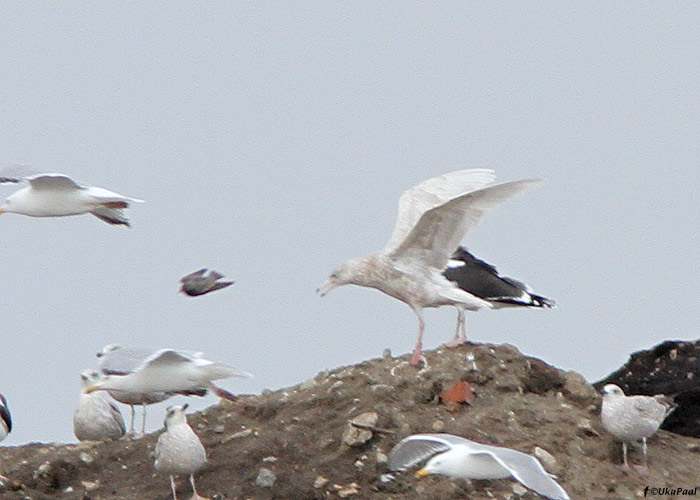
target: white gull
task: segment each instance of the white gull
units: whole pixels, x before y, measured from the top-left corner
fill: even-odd
[[[110,224],[130,226],[128,218],[124,215],[123,210],[128,207],[130,203],[143,201],[127,197],[100,187],[81,185],[66,175],[53,173],[48,173],[24,177],[0,176],[0,183],[26,183],[27,185],[6,198],[5,202],[0,208],[0,213],[7,212],[20,214],[35,217],[54,217],[76,215],[89,213]]]
[[[431,474],[440,474],[454,478],[484,480],[491,479],[503,479],[511,477],[541,496],[555,500],[569,500],[568,494],[546,471],[537,458],[519,451],[507,448],[478,443],[459,436],[448,434],[416,434],[403,439],[389,452],[388,470],[403,471],[428,459],[424,466],[416,472],[416,476],[421,478]]]
[[[74,413],[73,424],[74,434],[79,441],[99,441],[109,439],[119,439],[125,434],[125,425],[121,413],[115,404],[108,400],[107,394],[101,393],[88,394],[84,391],[99,379],[99,374],[93,370],[86,370],[81,375],[81,393]]]
[[[193,492],[192,500],[205,500],[198,493],[195,485],[194,474],[206,464],[207,460],[205,450],[199,438],[189,425],[184,412],[188,404],[172,406],[167,409],[164,425],[165,423],[166,431],[158,437],[155,449],[155,467],[158,472],[169,474],[173,498],[177,500],[176,488],[173,475],[178,474],[188,474]]]
[[[639,472],[646,472],[647,460],[647,438],[652,436],[675,407],[664,399],[663,396],[651,396],[639,395],[627,396],[620,387],[614,384],[608,384],[602,389],[603,401],[601,411],[601,419],[604,428],[622,442],[623,456],[623,470],[630,470],[627,458],[627,444],[641,440],[644,460],[643,465],[639,468]]]
[[[148,356],[132,371],[121,375],[117,374],[106,375],[102,380],[87,388],[88,394],[97,390],[105,390],[144,393],[149,394],[159,392],[180,394],[185,393],[198,393],[203,390],[210,389],[219,395],[226,392],[212,384],[213,380],[225,379],[232,377],[250,377],[250,375],[226,364],[205,359],[203,353],[191,351],[168,349],[159,349]]]
[[[398,214],[394,230],[386,247],[381,251],[364,258],[349,259],[336,268],[318,290],[321,296],[341,285],[351,284],[378,289],[386,294],[404,302],[412,308],[418,318],[419,331],[411,362],[412,366],[420,363],[424,327],[422,308],[450,305],[470,310],[477,310],[483,307],[492,307],[491,303],[459,288],[442,274],[452,254],[468,231],[476,226],[488,211],[538,183],[540,179],[530,179],[494,184],[494,172],[486,169],[471,169],[452,172],[429,179],[406,191],[400,198]]]

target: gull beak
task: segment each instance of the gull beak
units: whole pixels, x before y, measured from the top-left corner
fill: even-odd
[[[425,469],[420,469],[415,473],[415,477],[419,478],[423,478],[431,474],[431,472]]]
[[[317,293],[322,297],[324,296],[330,291],[338,286],[338,284],[330,279],[325,282],[317,289]]]
[[[86,394],[89,394],[96,391],[101,389],[101,388],[95,385],[93,385],[86,388],[85,391]]]

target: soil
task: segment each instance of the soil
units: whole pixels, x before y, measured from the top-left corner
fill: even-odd
[[[328,499],[347,498],[352,500],[483,499],[534,499],[540,496],[522,489],[514,480],[466,481],[433,476],[418,480],[410,470],[387,481],[385,458],[392,446],[410,433],[445,432],[534,454],[538,446],[541,460],[573,499],[631,499],[644,497],[644,487],[693,488],[700,485],[700,441],[661,430],[649,440],[649,472],[647,476],[620,471],[621,447],[600,425],[600,396],[579,374],[557,370],[538,359],[525,357],[510,345],[467,344],[458,348],[426,352],[427,367],[419,370],[409,366],[407,357],[377,359],[323,373],[294,387],[254,396],[241,396],[237,402],[223,401],[201,413],[190,415],[188,420],[204,442],[210,464],[196,475],[199,493],[214,500]],[[137,440],[74,444],[37,444],[0,448],[0,469],[10,480],[0,492],[1,500],[145,500],[166,500],[172,498],[168,477],[154,473],[153,454],[158,432]],[[441,404],[439,395],[459,381],[467,381],[476,395],[470,404]],[[377,412],[378,420],[363,438],[348,422],[367,412]],[[264,487],[255,483],[263,467],[274,474],[274,484]],[[179,498],[190,498],[192,492],[185,476],[177,479]],[[634,450],[631,460],[639,464],[642,452]],[[679,498],[672,495],[658,495],[653,498]]]

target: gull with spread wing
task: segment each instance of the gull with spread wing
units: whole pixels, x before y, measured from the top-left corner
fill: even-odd
[[[25,177],[3,176],[0,172],[0,183],[27,183],[24,187],[7,197],[4,204],[0,206],[0,212],[15,213],[35,217],[55,217],[77,215],[89,213],[110,224],[130,226],[129,220],[122,211],[132,203],[143,201],[127,197],[100,187],[81,185],[66,175],[54,173],[39,174]]]
[[[386,294],[404,302],[412,308],[418,318],[419,331],[411,362],[414,366],[419,364],[422,352],[422,339],[425,325],[422,316],[422,308],[450,305],[470,310],[493,307],[491,303],[461,289],[443,275],[450,257],[468,231],[476,226],[488,211],[538,183],[540,179],[527,179],[493,185],[495,172],[485,169],[471,169],[452,172],[427,180],[408,190],[401,196],[396,224],[387,246],[381,251],[364,258],[349,259],[336,268],[318,290],[321,296],[341,285],[351,284],[378,289]]]

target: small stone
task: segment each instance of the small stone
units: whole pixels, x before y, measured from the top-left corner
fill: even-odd
[[[394,475],[387,473],[380,475],[379,479],[381,483],[385,483],[383,484],[389,483],[395,480],[395,479]]]
[[[317,489],[322,488],[330,481],[326,478],[320,475],[314,480],[313,487]]]
[[[559,464],[556,460],[549,452],[542,448],[537,445],[534,450],[535,456],[543,463],[545,468],[548,472],[553,474],[557,474],[561,472]]]
[[[223,424],[219,424],[221,425],[218,425],[213,428],[213,432],[217,434],[221,434],[224,433],[225,429],[225,427]]]
[[[388,456],[380,450],[376,450],[375,460],[377,464],[384,464],[388,462]]]
[[[85,452],[81,452],[79,456],[79,458],[83,463],[88,464],[92,463],[94,461],[94,457],[93,457],[89,454]]]
[[[227,442],[231,440],[243,438],[248,436],[252,434],[254,430],[250,429],[244,429],[229,436],[223,440],[223,442]]]
[[[386,360],[392,359],[392,354],[390,349],[388,348],[386,348],[383,350],[382,357],[385,361]]]
[[[82,482],[81,480],[81,486],[88,492],[93,491],[99,488],[100,484],[99,480],[91,481],[87,480],[83,480]]]
[[[313,379],[309,379],[304,382],[303,382],[299,385],[299,389],[304,391],[313,388],[316,384],[317,382]]]
[[[352,483],[346,487],[341,488],[337,493],[337,495],[341,498],[346,498],[352,495],[359,493],[359,485],[356,483]]]
[[[373,436],[372,430],[358,427],[352,424],[352,422],[366,426],[375,426],[378,420],[378,414],[375,412],[366,412],[355,417],[352,421],[348,422],[343,432],[342,438],[342,442],[349,446],[358,446],[363,444],[370,440]]]
[[[590,419],[581,419],[577,424],[577,428],[579,432],[586,436],[597,437],[601,435],[593,428]]]
[[[273,472],[266,468],[261,467],[255,482],[256,485],[260,487],[265,487],[269,488],[273,486],[276,480],[276,476]]]
[[[588,383],[584,377],[578,373],[573,371],[569,371],[564,374],[564,379],[563,394],[576,403],[583,405],[591,404],[597,401],[600,397],[590,383]]]
[[[440,432],[444,431],[445,427],[445,423],[441,420],[435,420],[432,424],[431,426],[432,430],[436,432]]]
[[[700,444],[696,443],[689,443],[691,444],[686,445],[686,449],[691,452],[695,453],[699,453],[700,451]]]
[[[262,462],[269,463],[274,463],[278,461],[278,458],[274,456],[267,456],[269,457],[264,457],[262,460]]]
[[[522,484],[516,482],[516,483],[513,484],[512,489],[514,494],[518,496],[522,496],[526,494],[528,491]]]
[[[360,460],[357,460],[354,464],[355,467],[359,470],[363,469],[365,464]]]

